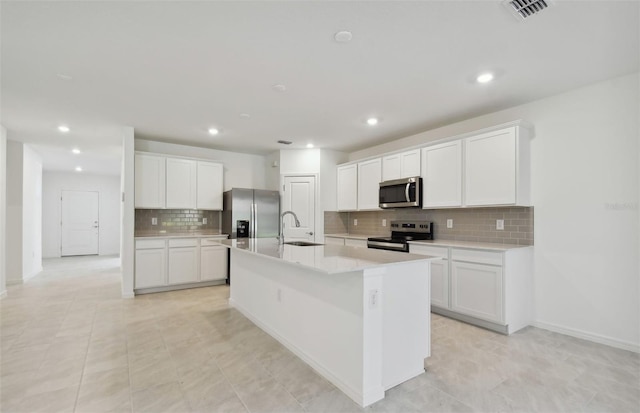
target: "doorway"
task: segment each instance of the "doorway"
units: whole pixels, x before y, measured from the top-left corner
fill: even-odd
[[[300,240],[315,241],[315,176],[285,176],[284,178],[282,211],[291,210],[296,214],[300,222],[300,227],[295,227],[295,220],[289,215],[285,216],[284,237],[289,240]]]
[[[99,193],[95,191],[79,191],[63,190],[61,196],[61,256],[96,255],[99,253]]]

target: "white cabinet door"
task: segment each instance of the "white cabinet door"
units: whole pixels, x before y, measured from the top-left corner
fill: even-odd
[[[381,158],[374,159],[358,163],[358,183],[357,188],[358,198],[357,202],[358,210],[379,210],[379,185],[382,177]]]
[[[431,262],[431,304],[445,309],[449,308],[449,260],[435,260]]]
[[[227,278],[227,253],[228,249],[226,247],[219,245],[221,246],[201,246],[200,251],[200,281],[223,280]]]
[[[196,208],[202,210],[222,210],[223,206],[223,165],[219,163],[215,163],[202,161],[197,161],[197,173]]]
[[[347,246],[359,247],[363,248],[367,248],[367,240],[361,239],[352,239],[346,238],[343,243]]]
[[[196,208],[196,161],[187,159],[173,158],[166,158],[166,207],[175,209],[186,208],[192,209]]]
[[[400,165],[401,167],[400,178],[405,178],[419,176],[421,175],[421,162],[420,149],[416,149],[414,150],[407,151],[400,154]]]
[[[135,208],[143,208],[154,209],[165,208],[165,157],[145,154],[135,154]]]
[[[180,247],[176,248],[169,248],[168,269],[168,284],[172,285],[196,282],[198,281],[198,247]]]
[[[440,207],[456,207],[462,205],[462,142],[459,140],[423,148],[423,208]]]
[[[514,127],[483,134],[465,139],[465,204],[469,206],[489,205],[516,204],[516,137]]]
[[[135,263],[135,278],[134,288],[138,289],[143,288],[156,287],[166,285],[166,248],[157,248],[155,249],[140,249],[136,250]]]
[[[352,211],[357,209],[357,199],[358,193],[357,189],[358,181],[357,179],[358,175],[358,169],[357,164],[350,164],[352,165],[337,166],[337,207],[338,211]]]
[[[392,180],[401,178],[401,154],[394,154],[383,157],[382,166],[382,181]]]
[[[451,310],[497,323],[503,323],[503,272],[502,267],[480,264],[451,261]]]

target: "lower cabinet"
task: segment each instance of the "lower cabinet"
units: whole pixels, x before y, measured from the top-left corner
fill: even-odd
[[[215,238],[179,238],[157,239],[136,239],[134,289],[138,290],[154,288],[172,289],[181,285],[222,280],[227,279],[227,248],[218,243],[221,237]]]
[[[431,265],[431,300],[433,312],[508,334],[512,333],[530,324],[532,315],[531,309],[532,295],[532,275],[531,271],[532,247],[517,247],[500,251],[475,248],[464,248],[422,245],[418,243],[410,243],[410,252],[423,255],[440,256],[441,260],[433,261]]]

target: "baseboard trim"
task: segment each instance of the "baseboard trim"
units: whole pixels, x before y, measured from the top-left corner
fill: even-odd
[[[17,285],[22,284],[25,282],[21,279],[7,279],[6,281],[6,285],[8,286],[13,285]]]
[[[605,336],[584,331],[577,329],[570,328],[551,323],[548,323],[539,321],[535,321],[532,325],[539,328],[566,335],[573,337],[582,339],[605,345],[612,347],[637,353],[640,353],[640,344],[620,340]]]

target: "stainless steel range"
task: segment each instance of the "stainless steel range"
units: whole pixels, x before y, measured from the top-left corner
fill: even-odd
[[[381,249],[404,252],[409,252],[409,248],[408,241],[417,240],[433,240],[433,223],[428,221],[391,221],[391,237],[376,237],[368,238],[367,244],[369,248]]]

